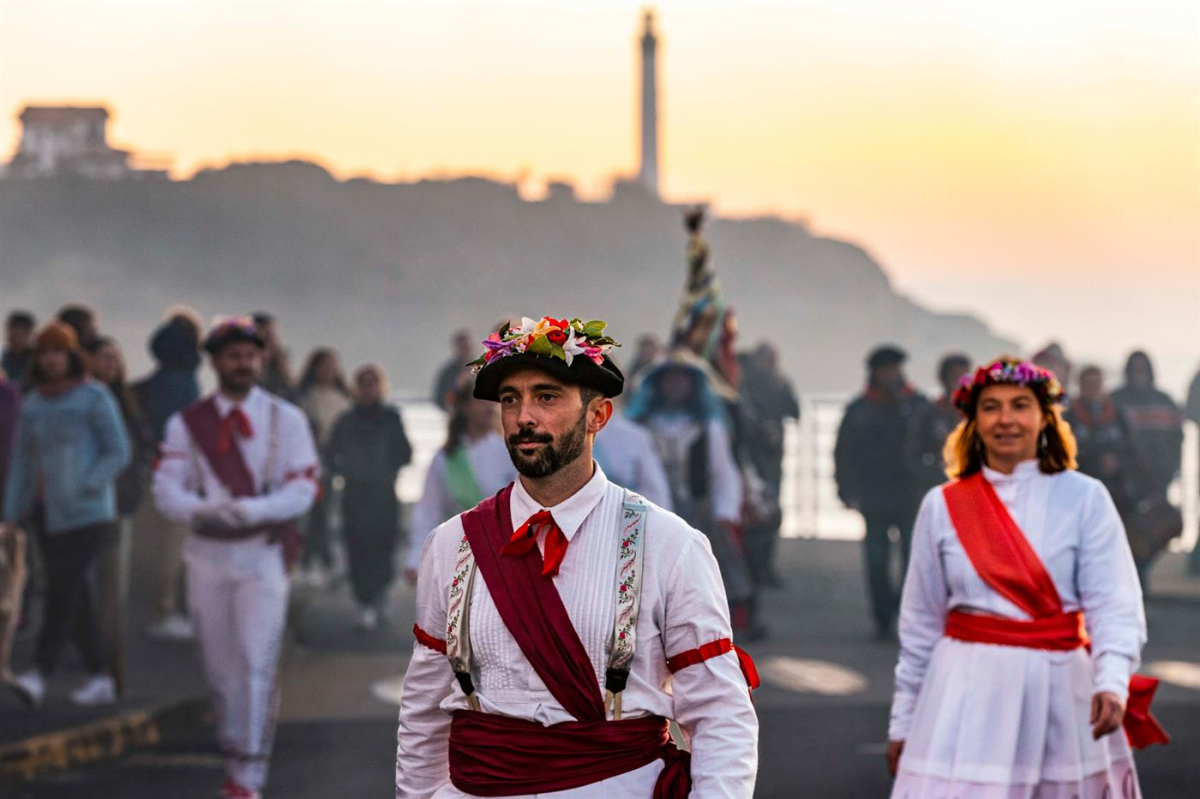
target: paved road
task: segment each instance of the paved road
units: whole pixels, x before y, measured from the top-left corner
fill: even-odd
[[[763,730],[758,797],[886,797],[889,785],[882,758],[895,645],[873,641],[862,592],[855,544],[807,540],[785,542],[783,552],[791,587],[768,598],[772,640],[752,648],[767,683],[755,696]],[[343,587],[309,602],[303,623],[304,643],[289,654],[284,679],[284,700],[269,796],[292,799],[390,797],[396,708],[375,694],[386,696],[404,667],[409,647],[411,593],[397,589],[390,628],[370,637],[352,628],[353,609]],[[210,798],[222,778],[208,730],[198,730],[152,751],[100,768],[61,775],[24,787],[18,797]],[[1164,684],[1155,710],[1176,739],[1172,745],[1143,752],[1138,759],[1144,795],[1151,798],[1200,796],[1200,683],[1191,688]],[[1200,604],[1152,601],[1147,607],[1152,639],[1145,656],[1148,664],[1173,663],[1182,683],[1189,677],[1188,664],[1200,665]]]

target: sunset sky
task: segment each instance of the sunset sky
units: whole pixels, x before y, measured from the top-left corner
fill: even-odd
[[[1200,7],[1194,0],[962,2],[958,0],[740,3],[673,0],[658,2],[664,191],[668,200],[708,198],[725,214],[775,213],[806,220],[817,233],[856,241],[878,258],[900,289],[934,308],[971,311],[1030,347],[1058,336],[1073,355],[1115,363],[1133,345],[1150,347],[1163,363],[1168,391],[1178,394],[1200,361]],[[233,159],[299,157],[317,160],[338,175],[407,180],[434,175],[485,174],[524,182],[531,193],[548,177],[571,177],[585,196],[602,196],[613,175],[635,168],[636,38],[643,3],[621,0],[554,2],[61,2],[0,0],[0,152],[12,152],[20,132],[15,116],[26,102],[106,102],[115,112],[110,137],[116,144],[171,158],[176,177]]]

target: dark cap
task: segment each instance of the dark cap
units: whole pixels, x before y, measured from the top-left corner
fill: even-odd
[[[528,353],[517,353],[497,359],[486,365],[477,373],[473,395],[477,399],[499,402],[499,386],[508,375],[523,368],[534,368],[542,370],[562,382],[592,388],[609,398],[620,395],[623,391],[624,375],[608,355],[604,355],[602,364],[597,364],[588,357],[576,356],[570,366],[560,357]]]
[[[867,366],[872,371],[879,369],[904,363],[907,359],[907,353],[903,350],[893,345],[884,345],[877,348],[870,353],[867,359]]]

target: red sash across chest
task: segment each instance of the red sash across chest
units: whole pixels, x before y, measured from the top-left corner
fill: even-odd
[[[1090,645],[1084,615],[1080,612],[1066,612],[1050,574],[990,484],[980,472],[946,486],[943,491],[950,517],[960,543],[973,567],[987,585],[1033,618],[1024,620],[952,610],[947,616],[945,636],[968,642],[1049,650],[1067,651]],[[1148,709],[1158,683],[1155,679],[1134,675],[1131,680],[1124,725],[1127,736],[1133,746],[1140,748],[1155,743],[1167,743],[1169,738]]]

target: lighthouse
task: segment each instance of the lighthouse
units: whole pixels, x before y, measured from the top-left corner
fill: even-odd
[[[644,15],[644,30],[640,40],[642,60],[641,105],[640,113],[641,133],[640,166],[637,181],[651,197],[659,198],[659,153],[658,136],[656,56],[658,40],[654,30],[654,16],[652,11],[647,10]]]

